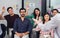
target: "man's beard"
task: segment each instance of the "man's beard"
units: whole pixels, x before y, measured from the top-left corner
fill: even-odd
[[[22,14],[21,17],[25,17],[25,14]]]

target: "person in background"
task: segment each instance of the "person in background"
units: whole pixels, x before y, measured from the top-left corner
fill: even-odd
[[[1,24],[0,27],[0,38],[1,38],[2,33]]]
[[[6,32],[7,22],[0,13],[0,38],[4,38],[6,34]]]
[[[21,8],[19,11],[19,12],[21,16],[15,20],[14,25],[14,30],[15,34],[14,38],[29,38],[29,34],[31,31],[33,26],[32,25],[29,19],[25,18],[26,10],[25,8]]]
[[[41,30],[39,24],[36,28],[36,30],[40,31],[40,38],[54,38],[54,33],[53,29],[49,30],[50,31],[44,32],[45,31]],[[49,22],[51,18],[50,17],[49,13],[46,13],[43,18],[43,22],[42,23],[44,24],[48,22],[48,20]]]
[[[15,19],[19,17],[17,14],[14,14],[13,9],[12,7],[8,7],[7,10],[7,11],[9,14],[4,16],[5,20],[6,18],[7,24],[7,34],[12,38],[14,38],[13,26]],[[4,14],[5,10],[4,6],[2,9],[2,16]]]
[[[33,28],[31,33],[30,34],[30,38],[39,38],[39,31],[36,31],[34,30],[36,27],[37,26],[36,21],[42,21],[42,17],[40,13],[41,13],[39,9],[40,8],[35,8],[33,13],[30,15],[26,15],[26,18],[30,19],[31,23],[33,24]]]

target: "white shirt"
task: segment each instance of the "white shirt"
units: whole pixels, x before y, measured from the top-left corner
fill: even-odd
[[[51,29],[55,29],[56,32],[59,37],[60,38],[60,14],[58,13],[54,17],[52,17],[52,19],[50,21],[44,24],[40,23],[38,25],[40,25],[40,27],[43,31],[47,31]],[[55,28],[56,28],[56,29]]]

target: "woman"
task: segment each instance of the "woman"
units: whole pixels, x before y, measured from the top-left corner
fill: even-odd
[[[30,19],[32,24],[33,24],[33,26],[32,33],[29,33],[33,35],[29,35],[33,38],[38,38],[39,36],[39,32],[34,30],[35,29],[37,25],[36,21],[41,21],[42,17],[41,17],[39,8],[35,8],[33,13],[31,15],[27,16],[26,17]]]
[[[45,32],[39,28],[39,24],[36,28],[36,30],[38,30],[39,31],[40,29],[40,37],[38,38],[54,38],[54,33],[53,29],[49,30],[50,31]],[[43,24],[47,23],[50,19],[50,17],[48,13],[46,13],[43,18],[43,23],[42,21]]]

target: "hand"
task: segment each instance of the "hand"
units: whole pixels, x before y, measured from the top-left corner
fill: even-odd
[[[26,16],[28,16],[29,5],[28,7],[27,5],[26,10]]]
[[[24,35],[21,33],[16,33],[17,36],[22,37]]]
[[[5,7],[2,7],[2,13],[6,12],[5,11]]]
[[[26,10],[29,10],[29,6],[28,7],[27,5]]]
[[[37,20],[33,18],[31,19],[35,22],[37,22]]]
[[[42,20],[39,16],[39,21],[41,24]]]
[[[23,33],[23,37],[24,36],[27,34]]]
[[[30,33],[29,32],[28,30],[27,32],[23,33],[23,37],[24,36]]]

